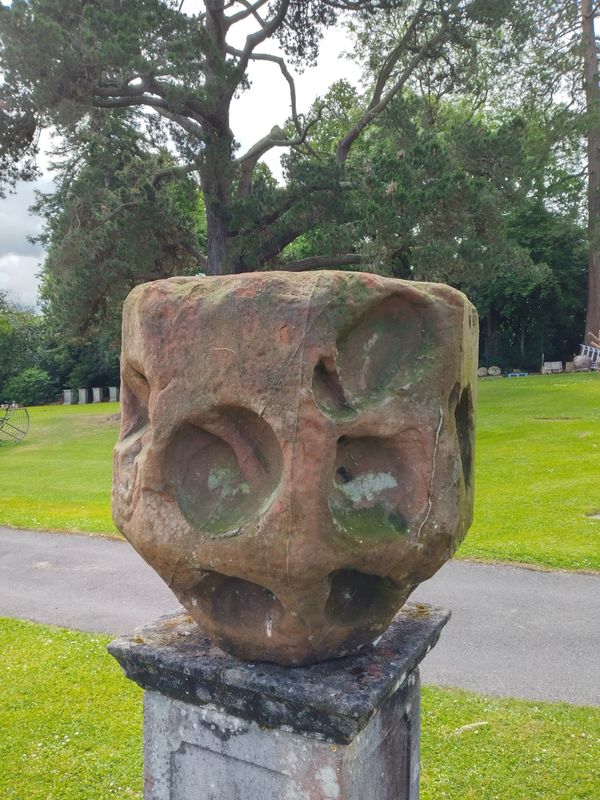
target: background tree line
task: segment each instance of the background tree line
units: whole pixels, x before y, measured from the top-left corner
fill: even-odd
[[[54,155],[56,192],[38,198],[36,209],[47,219],[42,239],[48,250],[42,273],[42,319],[33,324],[41,339],[30,365],[46,372],[53,387],[115,382],[121,305],[128,291],[139,282],[172,275],[275,269],[363,269],[406,279],[445,281],[467,292],[482,316],[481,361],[507,367],[537,368],[542,357],[570,359],[587,328],[594,329],[596,222],[586,219],[585,197],[594,198],[592,160],[598,112],[591,89],[598,84],[586,43],[597,7],[588,3],[481,0],[339,0],[229,2],[207,0],[190,13],[180,1],[148,0],[125,7],[117,0],[68,3],[64,0],[18,0],[0,8],[0,169],[6,186],[35,173],[36,132],[49,125],[62,137]],[[242,154],[228,120],[231,101],[246,85],[250,62],[267,61],[290,88],[290,105],[278,125]],[[341,22],[349,27],[366,80],[361,92],[342,81],[326,89],[304,116],[298,109],[292,70],[315,61],[324,29]],[[261,160],[273,148],[282,151],[283,181],[278,181]],[[15,377],[15,367],[2,366],[0,385]],[[264,48],[276,40],[281,56]]]

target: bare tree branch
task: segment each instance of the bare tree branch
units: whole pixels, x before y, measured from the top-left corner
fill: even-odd
[[[238,185],[238,196],[244,197],[250,192],[252,176],[260,158],[273,147],[295,147],[304,144],[310,130],[321,118],[321,112],[317,116],[306,124],[300,131],[297,137],[290,139],[286,137],[284,132],[279,126],[275,126],[269,133],[255,144],[242,156],[235,162],[241,165],[241,173]]]
[[[97,108],[121,108],[137,106],[147,106],[154,109],[163,117],[177,124],[189,133],[194,137],[200,139],[204,139],[204,133],[200,124],[183,114],[179,114],[169,109],[168,104],[164,99],[149,95],[141,94],[143,95],[125,96],[92,96],[92,105]]]
[[[107,83],[99,84],[93,87],[93,94],[103,97],[133,97],[141,95],[148,91],[148,87],[138,74],[134,78],[125,80],[121,83]],[[140,83],[132,86],[131,81],[137,78],[140,78]]]
[[[421,0],[420,4],[404,34],[394,49],[389,53],[385,59],[378,76],[370,103],[368,108],[371,109],[380,102],[382,94],[395,66],[405,50],[422,19],[421,15],[428,0]]]
[[[300,133],[302,129],[298,116],[297,109],[297,100],[295,83],[294,79],[287,66],[285,60],[281,57],[270,54],[253,52],[250,56],[250,60],[270,62],[278,65],[283,76],[288,84],[289,88],[292,117],[296,130]],[[243,57],[243,52],[228,45],[227,52],[240,58]]]
[[[106,96],[96,95],[95,89],[92,98],[92,103],[95,107],[102,108],[121,108],[125,107],[146,105],[157,110],[162,109],[167,109],[167,104],[163,99],[150,95],[143,94],[141,95],[128,95],[118,96],[110,95]]]
[[[279,188],[277,203],[270,210],[265,212],[252,220],[252,229],[264,231],[273,225],[296,205],[305,202],[307,197],[318,192],[329,192],[333,189],[331,181],[321,183],[310,186],[296,187],[293,191],[288,188]],[[232,226],[231,231],[233,235],[243,234],[248,229],[243,225]],[[340,189],[350,188],[341,182],[339,185]]]
[[[247,68],[251,55],[257,47],[274,34],[283,23],[289,8],[290,0],[280,0],[279,7],[270,19],[266,20],[259,30],[247,36],[243,51],[237,66],[237,70],[238,76],[244,74]]]
[[[342,138],[338,144],[336,155],[339,162],[344,163],[353,144],[362,132],[379,114],[383,112],[392,99],[400,92],[416,68],[424,59],[435,45],[439,44],[445,37],[447,22],[446,17],[443,17],[441,26],[436,34],[424,44],[420,48],[415,54],[386,93],[384,95],[385,81],[380,86],[382,74],[387,73],[388,78],[402,54],[398,48],[395,49],[395,58],[391,59],[391,54],[385,61],[377,80],[373,96],[366,111],[346,135]]]
[[[372,10],[381,9],[385,10],[390,8],[390,0],[380,0],[377,2],[374,0],[327,0],[327,6],[341,10],[360,10],[365,9]]]
[[[183,114],[178,114],[167,108],[157,107],[158,113],[166,119],[178,125],[188,132],[193,137],[202,141],[204,140],[204,132],[200,124],[199,124]]]
[[[222,52],[224,46],[227,29],[226,18],[224,11],[225,5],[224,0],[204,0],[204,4],[206,9],[206,19],[205,17],[206,28],[210,33],[211,38],[216,46],[218,52]]]
[[[244,164],[245,162],[256,161],[270,149],[277,146],[286,146],[290,144],[290,140],[285,135],[283,130],[278,126],[274,126],[268,134],[253,145],[249,149],[246,153],[237,159],[237,164]]]
[[[267,152],[274,147],[281,146],[287,146],[291,143],[285,136],[283,130],[279,127],[275,125],[269,133],[254,145],[241,157],[238,160],[241,170],[237,193],[240,198],[248,195],[251,187],[252,177],[257,164],[261,157]]]
[[[252,15],[258,22],[262,26],[266,25],[265,21],[257,11],[269,1],[267,0],[257,0],[259,2],[251,3],[246,0],[237,0],[235,1],[244,6],[245,10],[226,18],[226,23],[228,28],[245,19]]]
[[[284,224],[278,223],[262,231],[262,239],[257,251],[258,258],[260,263],[267,263],[280,254],[286,246],[295,240],[301,234],[309,230],[322,221],[331,205],[331,192],[332,186],[328,191],[323,192],[323,197],[310,204],[303,204]]]
[[[199,162],[195,161],[187,165],[175,166],[161,170],[153,175],[151,181],[153,187],[157,188],[162,181],[182,177],[194,172],[199,172],[200,167]]]
[[[357,265],[365,263],[365,258],[358,254],[349,253],[351,254],[343,254],[327,256],[319,256],[296,260],[292,260],[288,261],[284,260],[274,262],[272,269],[297,272],[301,271],[337,267]]]

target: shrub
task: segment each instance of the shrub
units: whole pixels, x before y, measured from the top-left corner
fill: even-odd
[[[37,367],[31,367],[24,370],[12,378],[6,383],[2,392],[3,399],[8,402],[16,402],[26,405],[40,404],[54,399],[57,391],[55,382],[47,372]]]

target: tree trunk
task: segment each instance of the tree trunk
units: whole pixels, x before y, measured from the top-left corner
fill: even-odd
[[[522,360],[521,365],[522,369],[525,365],[525,360],[526,354],[525,349],[525,345],[526,337],[525,339],[526,331],[525,322],[521,320],[520,331],[520,343],[519,343],[521,359]]]
[[[226,223],[221,212],[219,214],[219,208],[214,202],[208,201],[206,205],[207,235],[207,260],[206,273],[209,275],[219,275],[232,271],[228,269],[228,239]]]
[[[228,274],[235,271],[231,263],[232,257],[230,243],[229,213],[232,189],[231,166],[232,143],[231,138],[227,133],[211,130],[207,137],[203,158],[203,164],[200,171],[202,190],[205,202],[207,226],[207,274],[214,275]],[[226,116],[222,123],[222,130],[228,130],[228,120]]]
[[[203,165],[200,170],[202,189],[205,202],[207,222],[207,275],[222,275],[234,271],[230,266],[229,214],[232,192],[232,172],[233,136],[230,129],[229,110],[234,88],[230,87],[227,78],[225,0],[205,0],[206,13],[206,28],[211,42],[206,54],[205,73],[205,86],[206,96],[212,98],[212,117],[203,123],[205,138]]]
[[[595,12],[595,0],[581,0],[584,65],[584,81],[588,119],[587,145],[588,171],[588,291],[585,338],[586,342],[591,332],[597,335],[600,329],[600,88],[598,70],[598,56],[596,43],[594,22]]]
[[[485,323],[485,328],[486,332],[484,345],[486,366],[494,365],[497,359],[498,353],[498,337],[497,316],[494,307],[490,305],[486,315]]]

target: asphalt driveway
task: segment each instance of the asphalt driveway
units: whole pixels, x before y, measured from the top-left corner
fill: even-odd
[[[449,607],[453,615],[439,642],[422,664],[422,679],[427,683],[461,687],[483,693],[543,700],[562,700],[579,704],[600,705],[600,576],[535,570],[450,561],[431,580],[420,586],[411,599]],[[0,616],[22,618],[81,630],[114,634],[123,633],[178,608],[178,603],[166,586],[127,543],[98,537],[12,530],[0,527]]]

